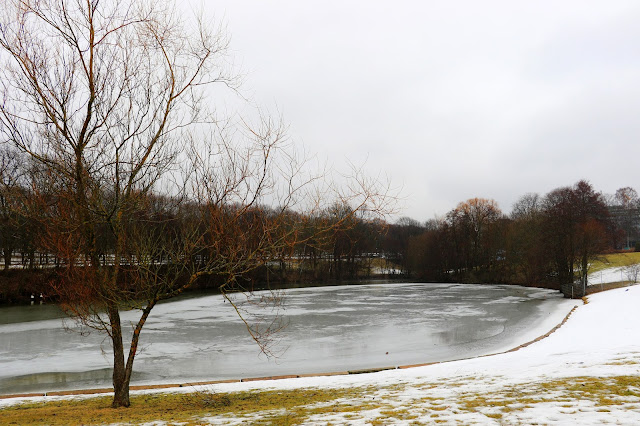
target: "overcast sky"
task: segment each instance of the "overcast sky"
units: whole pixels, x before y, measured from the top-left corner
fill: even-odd
[[[584,177],[597,189],[608,194],[625,185],[638,189],[640,150],[640,1],[387,1],[270,1],[206,0],[206,11],[225,21],[232,38],[231,47],[246,76],[245,90],[258,104],[281,112],[290,127],[289,136],[340,168],[345,162],[364,163],[371,174],[386,173],[405,195],[403,214],[422,221],[450,211],[459,202],[472,197],[494,198],[504,212],[509,212],[514,201],[527,192],[545,193],[559,186],[571,185]]]

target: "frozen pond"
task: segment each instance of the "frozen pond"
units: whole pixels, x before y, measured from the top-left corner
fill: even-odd
[[[283,318],[288,325],[276,335],[277,341],[273,349],[278,358],[266,359],[229,304],[218,295],[189,298],[162,304],[154,308],[141,336],[141,349],[135,361],[132,384],[167,383],[339,371],[420,363],[466,358],[505,349],[562,303],[561,294],[549,290],[497,285],[425,284],[379,284],[369,285],[322,287],[286,290]],[[109,342],[96,331],[86,337],[73,330],[73,323],[56,318],[55,306],[0,307],[0,394],[111,386],[111,355]],[[269,321],[270,310],[257,310],[247,303],[247,309],[257,314],[251,321]],[[133,311],[122,315],[126,319],[134,319]],[[257,293],[257,300],[269,293]]]

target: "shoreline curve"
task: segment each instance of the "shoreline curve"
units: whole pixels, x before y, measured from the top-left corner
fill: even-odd
[[[465,358],[450,360],[416,364],[393,366],[368,368],[353,370],[319,373],[284,375],[210,381],[149,385],[134,385],[130,386],[130,390],[134,391],[145,390],[168,389],[210,385],[247,382],[277,380],[300,378],[350,375],[361,374],[365,374],[398,369],[404,369],[428,366],[487,357],[514,352],[547,338],[565,324],[580,305],[575,305],[565,316],[560,323],[556,325],[548,332],[534,339],[507,350],[488,354]],[[0,395],[0,400],[19,398],[32,398],[52,396],[100,395],[113,393],[113,388],[99,388],[97,389],[87,389],[47,392]],[[582,299],[584,305],[587,303],[586,297]]]

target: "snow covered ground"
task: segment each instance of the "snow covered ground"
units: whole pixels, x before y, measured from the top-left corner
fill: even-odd
[[[609,283],[611,282],[634,281],[640,277],[637,271],[640,265],[635,264],[635,265],[620,267],[609,268],[589,274],[588,281],[590,286]]]
[[[589,296],[587,305],[577,300],[578,307],[564,325],[547,338],[514,352],[406,369],[398,369],[369,374],[289,379],[284,380],[208,385],[200,389],[217,392],[307,388],[340,389],[361,388],[362,392],[346,397],[335,410],[310,410],[306,422],[310,424],[372,424],[410,424],[415,421],[420,423],[471,424],[640,424],[640,285],[608,291]],[[249,421],[254,417],[227,416],[204,419],[212,424],[238,424]],[[548,323],[534,325],[541,335],[548,332]],[[198,390],[194,387],[174,390],[178,392]],[[15,403],[15,400],[0,400],[0,405]],[[253,414],[258,417],[271,416],[273,412]]]

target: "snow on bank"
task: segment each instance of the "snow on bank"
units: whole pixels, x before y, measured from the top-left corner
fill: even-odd
[[[368,375],[293,379],[271,382],[223,384],[211,387],[216,391],[231,391],[251,389],[287,389],[301,387],[373,386],[383,391],[380,396],[390,406],[421,415],[411,420],[455,422],[459,420],[466,424],[516,423],[597,424],[606,421],[633,424],[640,423],[640,400],[633,398],[625,404],[604,406],[587,398],[568,397],[555,387],[539,387],[539,384],[577,377],[608,377],[624,375],[640,376],[640,285],[597,294],[589,297],[589,303],[578,308],[564,325],[548,338],[517,351],[498,355],[401,370],[392,370]],[[506,412],[495,412],[495,408],[485,404],[470,410],[469,395],[476,395],[470,399],[493,396],[499,401],[513,402]],[[380,415],[379,409],[361,413],[361,418],[345,417],[318,417],[313,420],[365,424]],[[522,394],[527,402],[522,404],[513,394]],[[395,423],[406,423],[398,418],[386,420]],[[213,421],[232,422],[230,418],[209,420]]]
[[[588,274],[588,283],[590,286],[602,284],[626,281],[633,281],[638,278],[637,269],[639,265],[633,265],[629,266],[617,267],[609,268]]]
[[[175,389],[176,392],[199,390],[226,392],[256,389],[334,388],[357,387],[368,388],[359,399],[345,401],[355,405],[374,400],[377,406],[366,405],[359,411],[312,414],[307,423],[367,424],[377,419],[384,423],[408,424],[414,421],[474,424],[550,424],[599,424],[603,422],[640,424],[640,389],[630,387],[628,396],[600,399],[579,390],[588,389],[591,382],[607,385],[618,376],[640,376],[640,285],[596,294],[589,297],[589,303],[578,307],[564,325],[549,337],[517,351],[491,356],[406,369],[390,370],[377,373],[345,376],[313,377],[272,381],[221,384],[190,388]],[[237,424],[251,419],[225,416],[205,419],[213,424]],[[541,335],[549,331],[538,324],[532,326]],[[11,404],[11,400],[4,400],[0,404]]]
[[[608,377],[640,375],[640,285],[608,291],[590,296],[588,304],[580,306],[563,326],[547,338],[514,352],[472,359],[401,370],[393,370],[357,376],[320,377],[263,382],[223,384],[210,387],[216,392],[255,389],[288,389],[302,387],[374,387],[382,391],[378,396],[387,407],[387,411],[408,412],[418,416],[405,421],[401,416],[386,418],[384,422],[409,423],[415,420],[429,422],[436,420],[469,424],[515,423],[594,424],[609,422],[628,424],[640,424],[640,398],[632,396],[621,402],[607,404],[586,395],[568,392],[566,388],[574,386],[587,388],[590,382]],[[381,410],[364,410],[359,417],[335,415],[314,417],[313,421],[325,421],[366,424],[380,416]],[[230,418],[208,419],[213,423],[235,422]],[[482,399],[493,397],[491,405]],[[509,409],[499,410],[501,404]]]

